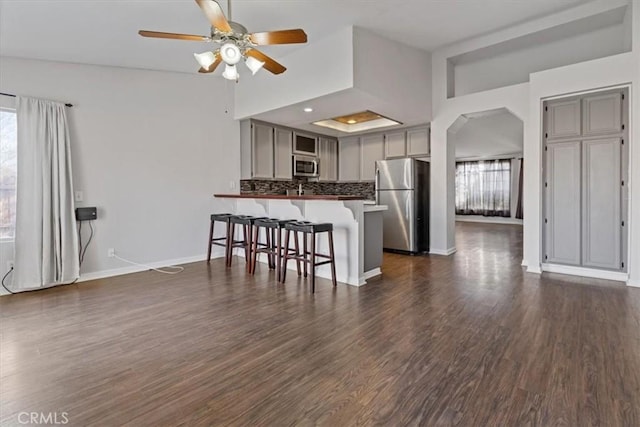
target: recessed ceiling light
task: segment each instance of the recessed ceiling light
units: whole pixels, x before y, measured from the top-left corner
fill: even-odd
[[[337,130],[348,133],[355,132],[359,132],[384,127],[403,124],[401,122],[388,118],[372,111],[367,110],[356,113],[324,120],[313,122],[312,124]]]
[[[313,108],[309,107],[305,107],[303,111],[308,113],[313,112]]]

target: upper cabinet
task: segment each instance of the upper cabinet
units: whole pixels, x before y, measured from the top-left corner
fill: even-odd
[[[360,181],[371,181],[375,180],[375,173],[376,161],[384,159],[384,134],[375,134],[371,135],[363,136],[360,141],[361,151],[360,174]]]
[[[344,138],[339,141],[339,181],[360,181],[360,161],[361,157],[360,142],[360,137],[347,137],[349,138]]]
[[[274,178],[279,179],[292,179],[292,150],[293,132],[286,129],[274,128]]]
[[[547,139],[565,138],[575,137],[581,135],[580,116],[580,99],[566,100],[553,102],[549,102],[545,109],[547,127],[546,136]]]
[[[251,143],[252,149],[252,178],[274,178],[274,130],[272,126],[265,125],[258,123],[252,123],[252,139]]]
[[[406,138],[407,156],[428,156],[430,153],[430,127],[421,127],[407,130],[406,133]]]
[[[321,181],[338,181],[338,140],[320,137],[318,142],[319,148],[319,170],[320,174],[319,179]]]
[[[388,133],[384,134],[385,159],[398,158],[402,158],[407,156],[406,145],[405,130],[396,132]]]
[[[598,135],[619,132],[622,130],[622,116],[621,112],[622,106],[622,94],[618,92],[606,94],[583,97],[583,135]]]

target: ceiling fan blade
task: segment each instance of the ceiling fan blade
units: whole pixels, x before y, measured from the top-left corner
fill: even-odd
[[[209,41],[212,39],[207,36],[194,35],[162,32],[140,30],[138,34],[145,37],[158,38],[173,39],[193,41]]]
[[[286,71],[286,67],[285,67],[268,56],[261,52],[255,49],[248,49],[245,54],[252,57],[265,63],[263,68],[275,74],[280,74]]]
[[[216,53],[216,60],[207,68],[202,67],[197,71],[200,73],[211,73],[215,71],[215,70],[222,61],[222,59],[219,54]]]
[[[294,43],[307,43],[307,36],[303,29],[290,29],[288,30],[284,30],[265,32],[261,32],[249,34],[249,38],[254,44],[259,45],[289,44]]]
[[[217,29],[223,32],[231,32],[232,30],[222,10],[217,2],[213,0],[196,0],[196,2],[202,10],[212,25]]]

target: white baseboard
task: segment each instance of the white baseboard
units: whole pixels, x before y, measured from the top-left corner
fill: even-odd
[[[452,247],[445,250],[435,249],[434,248],[430,249],[429,254],[438,255],[448,256],[451,255],[456,252],[456,248],[454,247]]]
[[[636,280],[631,279],[627,280],[627,286],[640,288],[640,280]]]
[[[81,275],[77,282],[82,282],[129,274],[148,270],[147,267],[137,266],[132,265],[126,267],[81,274]],[[197,256],[161,261],[160,262],[146,263],[149,267],[160,268],[174,265],[178,265],[202,261],[206,260],[206,254]],[[212,259],[222,257],[222,255],[216,256],[212,255]]]
[[[526,272],[528,273],[537,274],[541,274],[542,272],[540,265],[529,265],[527,262],[523,261],[523,265],[527,266],[526,267]]]
[[[455,218],[456,221],[465,222],[487,223],[500,224],[510,224],[523,225],[523,219],[500,217],[494,217],[474,216],[476,215],[469,216],[461,215],[457,215]]]
[[[627,282],[628,280],[628,275],[627,273],[602,270],[580,267],[568,266],[553,264],[542,264],[542,270],[546,272],[556,273],[577,276],[616,281]]]
[[[366,280],[374,277],[379,276],[382,274],[380,267],[364,272],[362,277],[361,284],[362,285],[366,284]]]

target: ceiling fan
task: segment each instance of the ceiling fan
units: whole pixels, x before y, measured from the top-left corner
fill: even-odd
[[[212,73],[222,61],[226,64],[223,75],[226,79],[238,81],[239,75],[235,65],[243,59],[253,75],[263,67],[274,74],[280,74],[287,70],[284,66],[255,48],[255,46],[300,43],[307,43],[307,34],[301,29],[294,29],[265,32],[249,33],[243,25],[226,19],[219,4],[213,0],[195,0],[212,25],[210,35],[206,36],[139,30],[139,35],[146,37],[173,39],[193,41],[212,42],[217,43],[220,47],[212,51],[201,53],[193,53],[200,66],[199,73]],[[230,0],[228,0],[229,17],[231,18]]]

